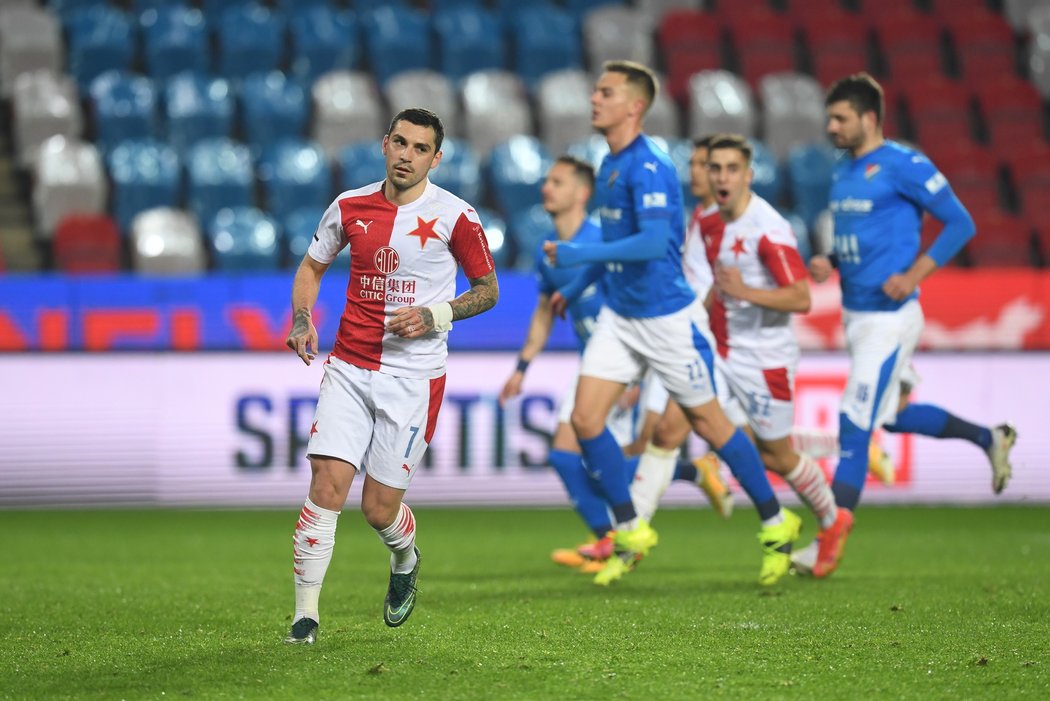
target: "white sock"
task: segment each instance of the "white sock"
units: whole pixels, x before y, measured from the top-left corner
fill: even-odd
[[[333,552],[337,520],[340,512],[328,510],[317,506],[308,498],[299,516],[293,537],[293,563],[295,591],[295,613],[293,617],[293,623],[304,617],[308,617],[319,622],[318,603],[321,587]]]
[[[404,574],[410,572],[415,566],[417,558],[414,550],[415,540],[415,520],[412,511],[406,504],[402,503],[397,516],[392,524],[383,530],[375,529],[379,537],[391,552],[391,572],[397,574]]]
[[[798,466],[784,478],[802,500],[812,511],[820,522],[822,528],[826,528],[834,523],[837,512],[833,494],[823,474],[811,456],[801,453]]]
[[[666,450],[649,443],[640,458],[636,474],[630,486],[630,494],[637,513],[640,518],[650,521],[656,512],[660,499],[672,481],[679,451],[678,449]]]
[[[792,447],[796,452],[805,454],[817,460],[837,455],[839,449],[837,432],[815,429],[803,429],[795,428],[790,435],[790,442]]]
[[[775,515],[767,519],[763,519],[761,522],[763,527],[766,527],[778,525],[785,521],[784,511],[782,507]]]

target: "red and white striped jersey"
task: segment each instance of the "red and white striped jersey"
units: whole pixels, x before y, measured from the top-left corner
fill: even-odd
[[[717,265],[739,268],[745,285],[754,288],[773,289],[791,284],[806,277],[806,268],[798,252],[796,237],[789,223],[766,201],[752,192],[748,206],[737,220],[725,224],[719,236],[704,234],[708,257],[713,270]],[[710,313],[711,327],[721,356],[730,360],[764,368],[779,368],[793,366],[799,358],[799,347],[790,323],[790,313],[774,311],[745,301],[716,294]]]
[[[707,258],[704,237],[711,235],[720,235],[723,225],[716,203],[704,209],[701,204],[697,204],[693,211],[686,233],[682,256],[682,267],[687,281],[702,301],[713,285],[713,274]]]
[[[428,181],[423,194],[414,202],[399,207],[383,196],[383,181],[340,194],[323,215],[307,254],[320,263],[331,263],[344,246],[350,246],[350,268],[346,303],[339,325],[333,355],[356,366],[401,377],[435,378],[445,374],[447,354],[447,332],[432,332],[420,338],[405,339],[386,331],[385,324],[396,309],[408,306],[428,306],[455,298],[457,263],[469,279],[480,278],[494,271],[493,261],[478,215],[465,201]]]

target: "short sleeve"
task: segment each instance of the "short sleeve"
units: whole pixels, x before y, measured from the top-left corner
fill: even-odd
[[[477,279],[494,272],[494,265],[485,233],[476,213],[471,209],[460,214],[450,236],[449,247],[454,257],[462,268],[468,279]]]

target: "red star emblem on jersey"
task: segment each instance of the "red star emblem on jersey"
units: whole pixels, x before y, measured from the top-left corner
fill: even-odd
[[[310,433],[311,436],[317,433],[318,431],[317,427],[317,423],[318,422],[314,421],[311,426]]]
[[[319,541],[318,539],[310,537],[309,536],[306,540],[307,544],[311,547],[315,546]]]
[[[741,255],[745,253],[744,239],[737,237],[731,247],[731,249],[734,254],[735,259]]]
[[[438,218],[428,221],[424,221],[423,218],[417,216],[417,228],[406,235],[409,236],[418,236],[421,248],[425,247],[427,241],[431,239],[440,240],[439,235],[434,231],[434,227],[438,220]]]

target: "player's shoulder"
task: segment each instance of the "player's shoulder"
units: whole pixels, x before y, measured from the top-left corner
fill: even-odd
[[[335,197],[335,202],[343,202],[356,199],[360,199],[372,197],[380,193],[384,181],[378,181],[361,187],[344,191]]]
[[[755,227],[762,230],[774,229],[791,230],[790,225],[786,218],[769,202],[756,193],[752,192],[747,213]]]
[[[654,172],[658,170],[669,170],[672,174],[676,171],[670,156],[651,136],[642,133],[631,146],[637,167],[650,170]]]
[[[460,214],[476,223],[480,223],[479,215],[472,205],[453,193],[431,182],[427,187],[429,197],[433,205],[439,208],[447,215],[453,215],[457,220]]]
[[[574,241],[579,242],[588,242],[601,240],[602,236],[600,224],[590,217],[586,217],[577,231],[574,237]]]
[[[894,141],[887,140],[882,148],[882,160],[887,164],[900,170],[931,167],[932,163],[928,156],[916,148]]]

